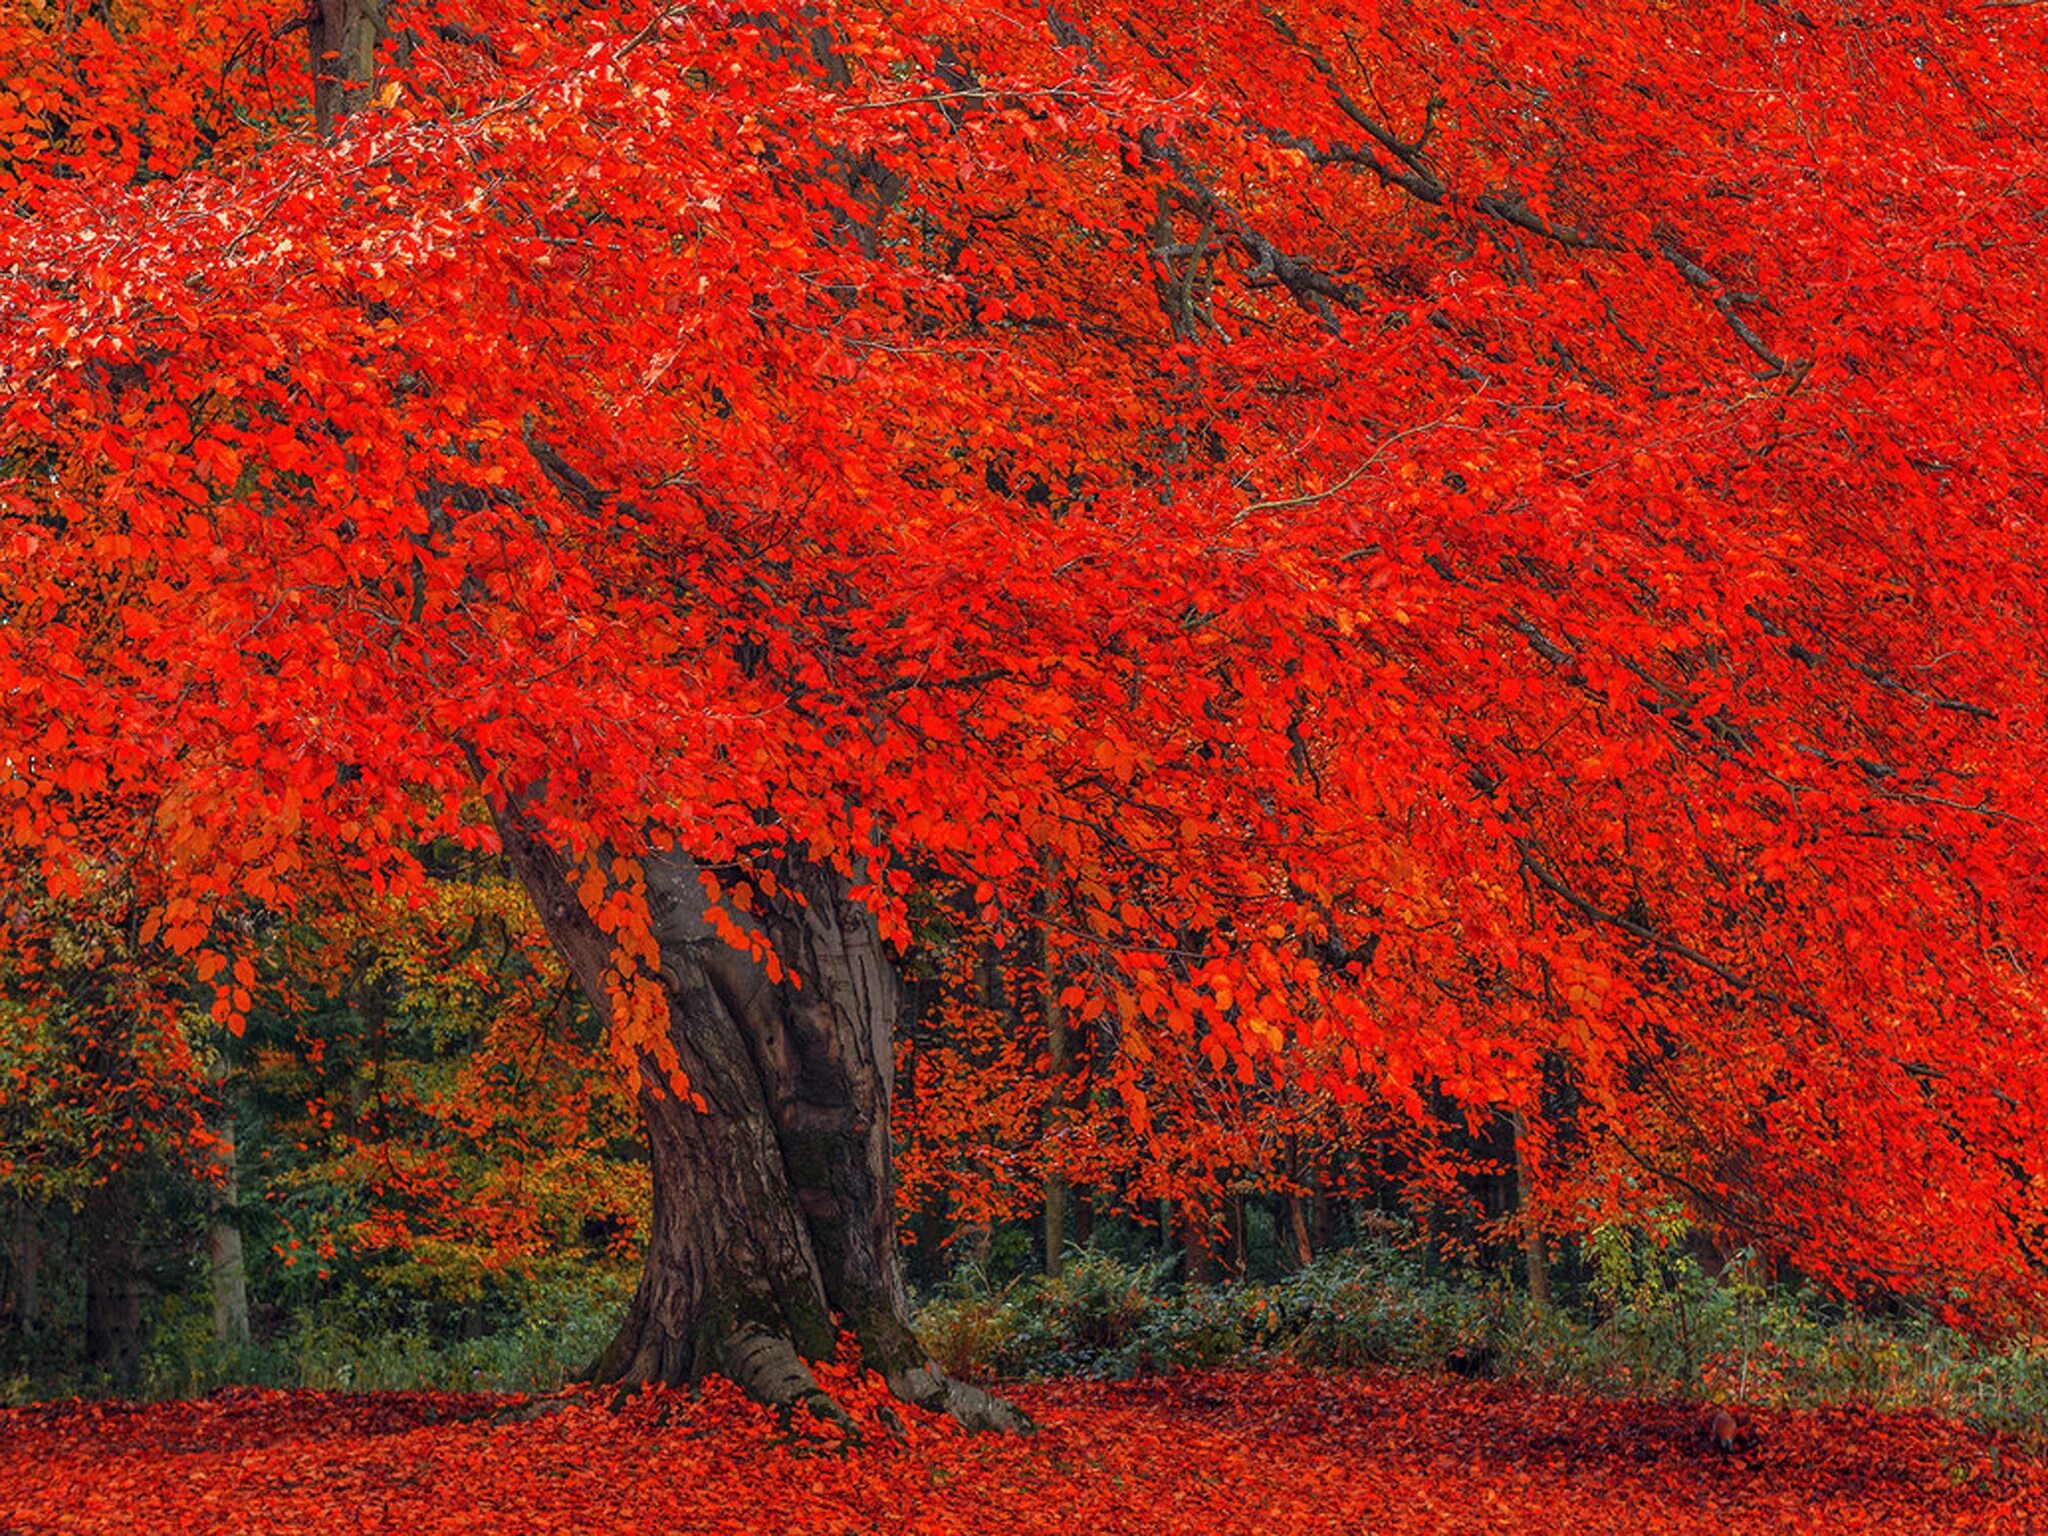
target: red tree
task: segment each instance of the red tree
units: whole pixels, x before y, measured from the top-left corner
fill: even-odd
[[[1542,1121],[1544,1071],[1567,1074],[1602,1161],[1749,1223],[1818,1271],[1902,1287],[1953,1278],[1991,1308],[2041,1296],[2041,744],[2041,82],[2019,71],[2041,28],[2026,9],[1743,4],[1447,13],[1421,5],[984,8],[618,9],[323,1],[303,19],[221,5],[133,23],[7,12],[6,166],[0,787],[14,837],[64,881],[76,805],[110,789],[154,807],[133,833],[170,875],[163,941],[195,949],[238,901],[289,903],[315,843],[377,881],[408,880],[422,839],[498,840],[641,1084],[657,1190],[646,1278],[602,1372],[625,1382],[728,1372],[763,1399],[829,1408],[804,1368],[846,1323],[901,1396],[991,1423],[1007,1410],[935,1372],[907,1328],[893,1232],[887,1108],[907,893],[939,883],[969,891],[983,921],[1055,932],[1072,1007],[1117,1021],[1125,1116],[1145,1131],[1144,1062],[1177,1041],[1227,1068],[1415,1105],[1419,1085]],[[304,31],[320,84],[281,55]]]

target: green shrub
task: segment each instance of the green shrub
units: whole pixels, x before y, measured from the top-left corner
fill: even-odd
[[[198,1293],[170,1295],[158,1309],[143,1358],[140,1396],[157,1399],[196,1396],[228,1383],[330,1390],[400,1390],[420,1388],[506,1392],[546,1392],[573,1378],[598,1357],[630,1298],[635,1276],[627,1269],[566,1264],[499,1277],[488,1304],[474,1308],[470,1327],[451,1326],[446,1307],[429,1298],[347,1286],[306,1305],[277,1337],[237,1350],[225,1350],[212,1339],[210,1303]],[[105,1389],[104,1382],[22,1374],[0,1378],[0,1404]]]
[[[1452,1350],[1487,1342],[1483,1299],[1425,1279],[1414,1258],[1383,1241],[1327,1257],[1302,1272],[1271,1283],[1177,1288],[1172,1282],[1173,1260],[1134,1262],[1092,1249],[1076,1252],[1055,1276],[1026,1276],[996,1290],[979,1272],[967,1272],[918,1312],[919,1333],[940,1364],[953,1373],[979,1378],[1072,1375],[1108,1378],[1217,1366],[1250,1355],[1286,1352],[1313,1363],[1343,1366],[1380,1362],[1436,1363]]]
[[[936,1360],[948,1371],[969,1378],[1051,1375],[1120,1376],[1132,1374],[1142,1338],[1161,1306],[1171,1261],[1136,1264],[1093,1249],[1077,1252],[1057,1276],[1026,1275],[996,1290],[981,1270],[962,1271],[949,1293],[927,1304],[918,1315],[919,1333]]]
[[[1437,1363],[1457,1349],[1477,1349],[1493,1343],[1486,1319],[1484,1297],[1427,1275],[1417,1255],[1378,1238],[1348,1250],[1325,1255],[1309,1267],[1265,1289],[1282,1321],[1275,1341],[1296,1358],[1311,1364],[1348,1367],[1377,1363]]]
[[[1174,1282],[1172,1260],[1133,1261],[1090,1249],[1073,1255],[1058,1277],[1026,1276],[997,1288],[981,1273],[964,1274],[918,1312],[918,1330],[942,1367],[976,1379],[1064,1376],[1119,1378],[1285,1356],[1307,1366],[1340,1369],[1379,1365],[1440,1370],[1456,1356],[1539,1388],[1689,1401],[1734,1400],[1769,1406],[1865,1405],[1881,1409],[1929,1408],[1994,1428],[2048,1436],[2048,1345],[1990,1346],[1926,1319],[1882,1320],[1847,1310],[1807,1288],[1765,1284],[1753,1255],[1737,1254],[1720,1275],[1709,1275],[1682,1242],[1683,1229],[1600,1229],[1585,1244],[1587,1280],[1542,1314],[1500,1277],[1431,1268],[1412,1247],[1384,1237],[1321,1257],[1307,1268],[1268,1283],[1186,1288]]]

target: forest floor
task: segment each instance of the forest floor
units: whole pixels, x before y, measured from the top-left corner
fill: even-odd
[[[73,1403],[0,1411],[0,1532],[206,1533],[676,1532],[901,1533],[1140,1533],[1153,1536],[1503,1532],[1629,1533],[2048,1532],[2048,1460],[1930,1416],[1839,1411],[1759,1414],[1756,1449],[1725,1457],[1699,1443],[1695,1409],[1550,1396],[1508,1386],[1393,1373],[1322,1375],[1278,1370],[1199,1374],[1115,1384],[1060,1382],[1018,1386],[1009,1394],[1042,1425],[1028,1440],[973,1437],[918,1414],[895,1436],[882,1427],[878,1388],[845,1372],[826,1379],[869,1432],[857,1449],[782,1438],[774,1421],[716,1384],[698,1400],[674,1394],[635,1398],[615,1414],[593,1397],[526,1421],[492,1422],[511,1399],[424,1393],[349,1395],[231,1388],[201,1401],[148,1405]]]

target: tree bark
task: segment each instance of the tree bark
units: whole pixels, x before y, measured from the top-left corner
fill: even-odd
[[[1521,1228],[1527,1283],[1532,1312],[1539,1318],[1547,1317],[1551,1307],[1548,1251],[1543,1231],[1528,1211],[1530,1176],[1525,1146],[1526,1124],[1518,1111],[1507,1118],[1512,1149],[1516,1209]]]
[[[5,1289],[0,1295],[0,1310],[5,1312],[9,1328],[21,1339],[33,1338],[41,1329],[41,1277],[44,1242],[40,1208],[25,1197],[16,1202],[8,1233],[8,1270]]]
[[[140,1381],[143,1281],[140,1271],[139,1215],[130,1182],[115,1175],[94,1187],[86,1196],[83,1213],[85,1244],[85,1335],[87,1363],[105,1371],[117,1390],[132,1390]]]
[[[374,90],[376,51],[384,36],[386,0],[313,0],[307,20],[316,132],[322,140],[331,136],[338,122],[368,103]]]
[[[1336,1237],[1336,1212],[1328,1191],[1328,1183],[1323,1165],[1314,1163],[1309,1170],[1310,1206],[1310,1223],[1313,1251],[1326,1252],[1334,1245]]]
[[[1217,1259],[1212,1225],[1205,1210],[1183,1207],[1179,1216],[1185,1257],[1184,1278],[1188,1283],[1205,1286],[1215,1285],[1217,1278]]]
[[[243,1349],[250,1343],[250,1319],[243,1240],[239,1222],[236,1131],[232,1101],[226,1105],[218,1131],[220,1139],[212,1155],[221,1180],[209,1189],[207,1239],[213,1310],[213,1332],[216,1343],[231,1349]]]
[[[1029,1424],[1005,1403],[938,1371],[911,1330],[896,1235],[891,1150],[892,1034],[901,1004],[899,977],[871,914],[852,898],[845,874],[798,858],[778,868],[779,891],[755,918],[733,914],[766,952],[737,949],[706,922],[701,866],[685,854],[666,851],[642,859],[671,1045],[689,1082],[679,1096],[648,1060],[640,1099],[652,1160],[654,1211],[643,1275],[622,1327],[591,1373],[623,1387],[653,1382],[681,1385],[722,1373],[787,1416],[799,1407],[852,1428],[807,1367],[832,1355],[837,1326],[853,1331],[867,1366],[880,1372],[898,1397],[980,1428],[1022,1430]],[[611,1024],[614,946],[577,897],[578,871],[515,808],[497,815],[502,840],[555,945],[601,1016]]]
[[[1049,1107],[1056,1118],[1065,1108],[1065,1083],[1068,1060],[1068,1031],[1064,1005],[1059,1001],[1060,979],[1052,973],[1050,945],[1041,932],[1041,944],[1046,957],[1043,1012],[1047,1036],[1049,1075],[1053,1084]],[[1044,1272],[1049,1275],[1059,1275],[1067,1242],[1068,1185],[1063,1173],[1055,1168],[1046,1174],[1044,1185]]]
[[[1298,1143],[1290,1138],[1287,1157],[1288,1190],[1285,1197],[1285,1209],[1289,1234],[1292,1242],[1292,1256],[1298,1268],[1306,1269],[1314,1263],[1315,1243],[1311,1234],[1308,1212],[1308,1203],[1303,1194],[1304,1174]],[[1307,1177],[1313,1180],[1312,1170]]]

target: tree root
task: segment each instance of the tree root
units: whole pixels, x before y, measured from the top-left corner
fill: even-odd
[[[535,1421],[563,1411],[572,1406],[577,1399],[560,1393],[547,1396],[534,1398],[524,1403],[499,1408],[488,1415],[488,1422],[494,1427]]]
[[[739,1386],[750,1400],[777,1411],[787,1444],[847,1448],[861,1444],[865,1436],[851,1413],[821,1385],[790,1338],[750,1322],[727,1334],[717,1352],[717,1370]],[[971,1432],[1027,1435],[1036,1429],[1030,1418],[1003,1399],[979,1387],[953,1379],[920,1352],[909,1363],[883,1373],[885,1383],[894,1398],[913,1407],[946,1415]],[[663,1378],[635,1373],[617,1381],[610,1407],[617,1412],[643,1383]],[[905,1438],[908,1430],[901,1416],[885,1404],[876,1411],[881,1426],[895,1439]],[[535,1406],[506,1411],[507,1416],[528,1417],[549,1410]],[[684,1386],[686,1380],[669,1381],[670,1386]]]
[[[726,1341],[720,1357],[724,1372],[753,1400],[779,1411],[785,1431],[794,1433],[795,1412],[801,1407],[814,1418],[836,1427],[849,1443],[858,1443],[862,1434],[849,1412],[821,1388],[790,1340],[751,1324],[738,1328]]]
[[[970,1431],[1010,1434],[1030,1434],[1036,1429],[1030,1418],[1003,1399],[978,1387],[952,1379],[929,1360],[888,1375],[885,1379],[891,1392],[902,1401],[927,1410],[945,1413]]]

